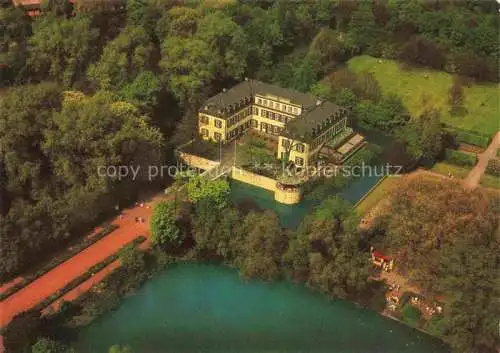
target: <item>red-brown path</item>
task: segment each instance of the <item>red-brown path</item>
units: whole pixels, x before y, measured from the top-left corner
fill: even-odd
[[[30,309],[77,277],[86,272],[89,268],[103,260],[140,235],[149,235],[148,228],[149,218],[151,214],[151,208],[147,207],[137,207],[123,211],[123,219],[117,218],[113,223],[118,224],[119,228],[68,260],[31,283],[27,286],[0,302],[0,327],[3,327],[17,314]],[[146,219],[145,223],[141,223],[135,222],[135,217],[142,217]]]
[[[496,133],[496,134],[485,151],[478,155],[478,162],[476,165],[467,176],[464,181],[465,187],[471,189],[475,188],[478,184],[481,178],[484,173],[490,159],[496,157],[497,150],[500,146],[500,131]]]

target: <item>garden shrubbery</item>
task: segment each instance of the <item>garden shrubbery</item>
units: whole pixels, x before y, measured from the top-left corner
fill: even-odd
[[[18,291],[45,274],[62,263],[89,247],[96,242],[109,234],[118,228],[120,226],[113,224],[108,224],[100,231],[93,236],[86,238],[59,257],[54,258],[54,259],[41,268],[34,274],[25,276],[21,281],[7,290],[0,294],[0,301],[8,297]]]
[[[445,160],[450,163],[453,164],[461,166],[473,166],[475,165],[477,161],[477,157],[475,155],[468,153],[454,150],[450,149],[446,149],[445,152]]]
[[[485,135],[480,135],[476,133],[465,130],[453,128],[446,128],[445,130],[454,136],[456,142],[468,144],[485,148],[487,147],[490,141],[490,137]]]
[[[488,163],[488,164],[485,171],[488,174],[498,177],[500,177],[500,160],[495,158],[492,158]]]

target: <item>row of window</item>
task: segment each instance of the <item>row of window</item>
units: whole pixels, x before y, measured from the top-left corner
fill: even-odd
[[[201,115],[199,118],[200,123],[205,125],[209,125],[209,117],[204,115]],[[222,120],[216,119],[214,119],[214,126],[218,128],[222,128]]]
[[[265,110],[266,109],[261,109],[260,116],[270,119],[282,122],[282,123],[286,123],[288,122],[290,118],[284,115]],[[255,109],[257,109],[257,114],[255,115],[258,115],[258,108]]]
[[[249,108],[243,110],[236,115],[228,119],[228,127],[233,125],[237,123],[248,116],[251,115],[251,111],[252,111],[250,107],[247,107]]]
[[[337,123],[329,130],[321,136],[319,138],[315,139],[313,143],[311,144],[311,148],[314,149],[322,144],[327,141],[333,138],[337,133],[341,132],[345,128],[346,124],[346,119],[343,120]]]
[[[295,165],[298,166],[303,166],[304,164],[304,159],[300,157],[295,157]],[[281,152],[281,159],[284,159],[285,157],[285,153],[287,152]]]
[[[262,122],[261,124],[260,122],[260,131],[270,134],[279,135],[283,129],[283,128],[280,127],[272,124]],[[256,122],[252,124],[254,125],[252,126],[257,127],[257,122],[256,120],[252,120]]]
[[[305,151],[305,145],[301,143],[297,143],[296,145],[292,146],[292,149],[296,149],[294,150],[300,153],[304,153]],[[291,147],[290,146],[291,141],[287,139],[282,139],[282,144],[283,148],[287,149]]]
[[[284,112],[292,113],[296,115],[298,115],[298,109],[299,108],[288,105],[280,103],[274,102],[273,101],[259,98],[257,98],[256,101],[257,104],[271,108],[276,110],[280,110]]]
[[[226,134],[226,139],[229,140],[247,130],[250,126],[250,121],[248,121],[236,128]]]

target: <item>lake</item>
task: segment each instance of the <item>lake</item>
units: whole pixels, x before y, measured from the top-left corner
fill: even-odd
[[[135,353],[230,352],[277,352],[400,353],[446,353],[446,349],[441,343],[431,337],[397,322],[343,300],[331,300],[304,287],[286,282],[269,284],[257,281],[245,282],[240,279],[236,270],[220,266],[189,263],[173,265],[149,281],[137,291],[136,295],[124,299],[118,309],[100,318],[80,332],[75,346],[79,352],[107,352],[108,347],[114,344],[130,345]]]

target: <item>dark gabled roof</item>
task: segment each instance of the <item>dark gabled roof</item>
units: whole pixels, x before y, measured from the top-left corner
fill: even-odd
[[[312,140],[314,133],[321,133],[321,124],[324,123],[330,126],[341,120],[345,115],[346,111],[347,110],[331,102],[321,102],[321,103],[308,108],[302,115],[286,124],[283,135],[289,137],[298,139],[306,142]]]
[[[284,98],[290,100],[291,103],[305,107],[315,105],[318,98],[312,95],[303,93],[299,91],[291,89],[281,87],[276,85],[270,84],[255,80],[249,80],[253,89],[255,94],[264,95],[269,94],[273,96]]]
[[[299,105],[305,108],[316,105],[318,98],[312,95],[303,93],[292,89],[285,88],[275,85],[251,79],[246,79],[246,80],[206,100],[200,111],[221,116],[223,118],[226,114],[220,112],[231,105],[239,105],[244,106],[252,103],[251,100],[255,95],[270,95],[289,100],[291,104]]]

